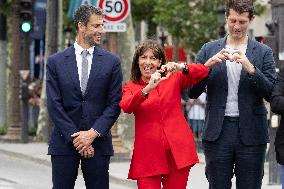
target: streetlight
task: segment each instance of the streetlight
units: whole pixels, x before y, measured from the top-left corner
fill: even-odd
[[[161,40],[161,44],[164,49],[165,46],[165,42],[166,44],[167,37],[164,32],[163,30],[161,33],[161,36],[158,38]]]
[[[219,27],[219,35],[220,37],[224,37],[226,35],[225,24],[225,18],[224,20],[225,14],[225,7],[224,5],[220,5],[217,9],[216,12],[217,16],[217,20]]]
[[[73,31],[71,27],[69,25],[64,29],[65,37],[65,47],[70,47],[73,43],[72,35],[72,31]]]

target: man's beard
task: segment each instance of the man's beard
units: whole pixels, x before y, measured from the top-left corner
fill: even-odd
[[[99,45],[100,44],[100,40],[96,41],[94,40],[94,36],[97,36],[99,34],[95,33],[94,34],[90,34],[86,36],[85,37],[84,39],[85,43],[86,43],[91,46]]]

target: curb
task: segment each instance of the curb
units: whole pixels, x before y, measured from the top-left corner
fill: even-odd
[[[6,150],[0,149],[0,153],[6,154],[6,155],[15,157],[16,158],[34,162],[39,164],[51,167],[51,163],[50,160],[48,160],[40,158],[32,157],[28,155],[26,155],[22,153],[17,152],[13,152]],[[110,182],[134,188],[137,186],[135,181],[132,180],[119,178],[111,175],[109,175],[110,181]],[[116,154],[116,155],[111,157],[111,162],[123,162],[130,161],[129,155],[127,154]],[[80,171],[79,170],[78,174],[82,175],[82,172]]]
[[[131,160],[130,155],[129,157],[129,153],[116,153],[112,156],[111,157],[110,162],[130,162]]]
[[[123,179],[110,175],[109,174],[110,181],[113,183],[119,184],[125,186],[127,186],[131,188],[137,188],[137,186],[136,181],[127,179]]]
[[[51,166],[51,162],[48,160],[46,160],[39,158],[32,157],[21,153],[8,151],[6,150],[0,149],[1,154],[2,153],[5,153],[7,155],[12,156],[17,158],[26,160],[31,161],[36,163],[41,164],[48,166]]]

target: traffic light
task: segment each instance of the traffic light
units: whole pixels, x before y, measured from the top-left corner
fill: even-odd
[[[32,0],[20,0],[20,28],[22,32],[26,33],[30,32],[32,28],[33,14],[33,5]]]

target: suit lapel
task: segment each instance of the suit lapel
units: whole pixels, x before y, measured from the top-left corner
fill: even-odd
[[[75,88],[81,92],[80,84],[79,79],[78,70],[77,65],[75,52],[75,48],[73,46],[68,49],[67,50],[65,55],[66,61],[64,62],[65,66],[64,66],[67,70],[67,74],[70,76],[71,80],[75,86]]]
[[[226,47],[226,42],[227,36],[223,38],[222,38],[219,43],[219,45],[218,43],[219,49],[218,48],[214,55],[218,53],[220,51]],[[227,72],[226,61],[222,62],[222,64],[220,64],[221,73],[225,73],[226,76],[227,76]],[[226,81],[227,82],[228,82],[228,78],[229,77],[224,77],[227,78]]]
[[[89,77],[86,90],[85,95],[87,95],[89,90],[91,86],[94,82],[93,82],[94,80],[101,71],[103,67],[102,52],[102,50],[100,48],[96,47],[94,49],[93,55],[91,68]]]
[[[255,65],[254,60],[255,55],[254,57],[255,44],[253,40],[249,38],[247,47],[246,51],[246,55],[249,61],[254,65]],[[240,79],[239,86],[239,88],[242,82],[247,76],[247,72],[242,68]]]
[[[220,65],[219,63],[220,67],[220,73],[223,73],[219,76],[223,79],[223,81],[226,85],[228,84],[227,69],[226,65],[226,61],[223,61]],[[214,52],[214,56],[216,54],[224,48],[226,47],[226,40],[227,36],[226,36],[220,40],[218,44],[218,49],[217,47],[215,54]]]

